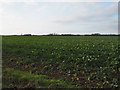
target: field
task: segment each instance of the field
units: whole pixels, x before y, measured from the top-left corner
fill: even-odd
[[[27,88],[31,87],[36,88],[114,88],[119,87],[118,82],[119,84],[118,76],[120,72],[120,65],[119,61],[120,57],[118,50],[119,47],[118,42],[118,36],[3,36],[2,39],[2,52],[3,74],[3,88]]]

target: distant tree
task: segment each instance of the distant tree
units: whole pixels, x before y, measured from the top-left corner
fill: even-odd
[[[46,36],[59,36],[59,34],[53,33],[49,34]]]
[[[98,33],[94,33],[94,34],[91,35],[93,36],[100,36],[102,34]]]
[[[22,36],[33,36],[30,34],[25,34]]]

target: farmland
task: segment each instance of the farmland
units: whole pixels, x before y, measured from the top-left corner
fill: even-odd
[[[118,87],[118,74],[120,71],[120,66],[119,62],[120,56],[118,50],[119,47],[118,42],[118,36],[3,36],[2,39],[2,52],[3,74],[3,87],[15,87],[19,88],[23,87],[44,88],[113,88]]]

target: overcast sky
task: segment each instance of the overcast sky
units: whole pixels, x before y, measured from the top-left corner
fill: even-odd
[[[87,2],[89,0],[86,0],[86,2],[82,2],[83,1],[79,2],[76,0],[66,0],[61,0],[61,2],[56,2],[53,0],[52,0],[48,2],[45,0],[46,2],[37,2],[37,0],[29,0],[31,2],[28,2],[28,0],[23,0],[17,2],[13,2],[14,0],[11,2],[7,0],[0,0],[1,4],[0,5],[0,27],[1,31],[0,34],[25,34],[29,33],[34,34],[40,34],[57,33],[61,34],[62,33],[84,34],[99,33],[105,33],[117,34],[118,32],[118,3],[116,2],[112,2],[113,1],[118,1],[116,0],[107,0],[111,2],[107,2],[102,2],[98,0],[99,1],[95,2],[97,0],[90,0],[93,2]]]

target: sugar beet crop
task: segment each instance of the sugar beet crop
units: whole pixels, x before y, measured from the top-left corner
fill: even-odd
[[[49,79],[61,80],[61,84],[57,85],[53,83],[47,84],[43,87],[51,88],[64,87],[70,88],[68,87],[87,88],[94,87],[105,88],[118,87],[118,76],[120,72],[120,66],[119,61],[120,57],[118,47],[119,49],[118,41],[118,37],[116,36],[3,36],[2,40],[3,60],[3,75],[5,74],[5,76],[3,76],[3,85],[5,87],[22,87],[28,85],[28,87],[38,87],[39,85],[43,85],[45,84],[40,84],[32,85],[35,83],[30,83],[32,79],[31,78],[27,79],[29,81],[25,83],[19,82],[19,81],[23,79],[17,79],[17,77],[8,82],[5,80],[9,79],[11,79],[7,77],[12,77],[13,74],[8,74],[6,73],[11,73],[6,70],[11,69],[18,70],[22,72],[26,72],[30,74],[40,76],[40,75],[44,75],[48,76],[48,80]],[[67,84],[62,84],[63,82]],[[17,70],[16,72],[16,76],[17,74]],[[13,84],[11,83],[13,82],[15,83]],[[8,84],[8,86],[5,85]]]

